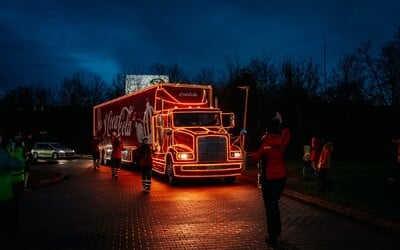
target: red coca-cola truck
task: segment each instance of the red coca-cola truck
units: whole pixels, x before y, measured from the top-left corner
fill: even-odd
[[[153,157],[153,171],[167,177],[169,183],[173,184],[178,179],[217,178],[223,178],[228,182],[234,182],[237,176],[241,174],[243,163],[243,153],[239,144],[239,136],[235,137],[227,131],[234,126],[234,113],[224,113],[212,103],[214,99],[212,85],[206,85],[168,83],[159,83],[98,105],[93,108],[93,135],[104,139],[100,146],[101,158],[107,165],[111,159],[111,143],[110,138],[113,132],[121,135],[124,145],[122,163],[135,165],[135,151],[142,141],[143,137],[148,137],[154,150]]]

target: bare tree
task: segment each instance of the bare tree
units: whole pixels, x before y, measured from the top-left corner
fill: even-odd
[[[90,94],[89,95],[89,105],[92,106],[96,105],[107,100],[107,94],[110,90],[108,86],[106,84],[100,77],[101,76],[94,76],[92,80],[89,85],[88,90]]]
[[[319,102],[320,100],[319,95],[322,91],[321,83],[319,75],[319,68],[317,64],[316,64],[312,62],[314,61],[310,60],[308,61],[304,61],[302,66],[304,67],[303,70],[302,85],[304,90],[310,101],[311,103],[314,100],[318,99]]]
[[[400,105],[400,28],[395,32],[392,40],[388,42],[381,48],[381,52],[380,56],[378,60],[378,66],[380,70],[380,78],[381,76],[385,97],[388,98],[391,104],[396,106]]]
[[[159,63],[155,63],[150,67],[150,71],[152,74],[159,75],[168,75],[169,77],[169,81],[173,83],[178,83],[189,82],[187,75],[185,74],[177,64],[168,65],[164,65]]]
[[[113,79],[112,81],[110,90],[107,96],[108,96],[109,99],[112,99],[121,96],[125,94],[125,74],[121,73],[117,73]]]
[[[271,108],[271,103],[276,99],[279,87],[277,82],[278,74],[275,63],[268,57],[264,56],[260,56],[252,59],[247,66],[249,72],[254,79],[253,85],[249,92],[250,97],[249,107],[258,107],[256,108],[251,108],[252,113],[251,119],[254,119],[250,123],[257,124],[256,128],[260,130],[264,129],[266,125],[266,116],[265,111]]]
[[[177,64],[173,64],[168,67],[167,75],[169,75],[170,81],[170,82],[174,82],[179,83],[189,82],[187,75],[185,74]]]
[[[367,98],[371,104],[376,105],[388,105],[387,94],[385,94],[384,84],[380,75],[381,74],[380,69],[377,58],[372,55],[372,44],[370,40],[361,44],[357,50],[358,53],[362,61],[366,68],[368,76],[366,79],[365,85]]]
[[[319,75],[319,69],[318,65],[314,64],[311,59],[297,62],[289,58],[282,61],[281,68],[282,73],[280,81],[281,85],[281,95],[284,99],[289,98],[296,101],[296,103],[311,102],[317,99],[319,91],[321,87]]]
[[[195,82],[201,84],[210,84],[212,85],[216,83],[215,71],[213,69],[209,68],[202,68],[197,76],[196,78],[195,76]]]
[[[76,71],[71,78],[65,78],[61,83],[59,94],[59,98],[61,102],[62,106],[71,107],[87,107],[89,104],[89,99],[88,101],[89,94],[87,86],[84,83],[84,77],[82,73]]]
[[[168,68],[166,66],[159,63],[154,63],[150,68],[150,72],[156,75],[167,75],[168,73]]]
[[[367,83],[368,77],[368,72],[363,60],[362,54],[360,54],[360,50],[355,49],[353,52],[344,54],[343,58],[339,61],[335,70],[332,76],[332,80],[336,83],[335,86],[335,95],[333,99],[331,95],[331,101],[338,103],[350,104],[367,103],[367,92],[365,84]]]
[[[46,108],[50,106],[54,106],[56,102],[55,94],[56,92],[54,89],[46,88],[38,84],[32,88],[33,90],[34,110],[44,111]]]
[[[261,56],[259,57],[253,58],[247,66],[252,73],[256,79],[256,87],[262,90],[263,94],[267,94],[267,92],[273,92],[277,89],[277,85],[278,73],[276,68],[276,64],[269,58],[265,56]]]
[[[225,60],[225,64],[228,75],[227,78],[228,78],[228,82],[232,79],[236,78],[237,75],[240,74],[242,67],[239,57],[236,57],[238,56],[232,58],[232,56],[228,55],[226,55],[224,59]]]

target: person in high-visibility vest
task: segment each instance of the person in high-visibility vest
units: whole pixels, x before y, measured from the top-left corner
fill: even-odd
[[[24,189],[24,177],[25,157],[25,153],[24,148],[22,144],[21,137],[20,135],[16,135],[10,142],[6,147],[7,150],[14,159],[16,159],[19,165],[19,170],[10,170],[11,181],[13,192],[13,200],[12,198],[13,206],[13,213],[12,218],[19,218],[20,208],[20,200],[22,193]],[[14,223],[12,229],[14,233],[18,231],[18,223]]]
[[[15,159],[6,149],[3,142],[3,131],[0,127],[0,241],[5,240],[13,235],[16,231],[18,223],[18,214],[14,212],[18,209],[16,207],[15,196],[13,190],[12,180],[15,176],[12,176],[12,172],[21,171],[23,172],[23,165],[20,160]]]

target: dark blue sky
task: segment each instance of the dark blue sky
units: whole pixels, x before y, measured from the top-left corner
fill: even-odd
[[[154,62],[167,65],[178,64],[185,73],[197,74],[201,68],[212,68],[216,70],[225,70],[225,56],[238,57],[243,65],[257,56],[266,55],[279,62],[286,57],[300,60],[312,58],[316,64],[323,65],[324,32],[326,34],[327,68],[334,66],[344,53],[353,51],[362,42],[370,40],[376,49],[391,39],[396,29],[400,27],[400,0],[330,0],[318,1],[284,0],[280,1],[264,0],[192,0],[188,1],[148,0],[127,0],[123,1],[83,0],[0,0],[0,87],[23,85],[33,83],[42,83],[49,86],[58,84],[66,77],[71,77],[74,72],[89,72],[99,75],[108,83],[119,72],[130,73],[140,68],[147,70]]]

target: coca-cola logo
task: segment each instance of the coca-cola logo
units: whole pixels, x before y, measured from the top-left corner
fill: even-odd
[[[198,95],[198,93],[196,92],[180,92],[179,95],[179,97],[197,97]]]
[[[113,131],[116,131],[118,135],[125,136],[130,136],[132,133],[132,121],[131,117],[133,113],[133,108],[131,105],[128,109],[128,107],[124,107],[122,108],[120,113],[115,115],[114,116],[113,110],[110,110],[109,113],[104,116],[103,125],[104,123],[104,135],[109,136],[110,136]]]

